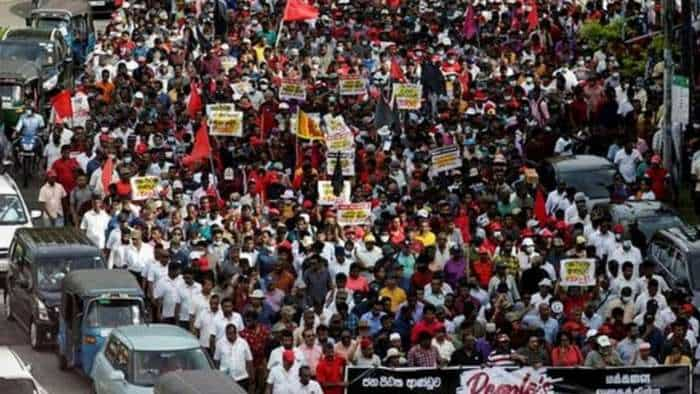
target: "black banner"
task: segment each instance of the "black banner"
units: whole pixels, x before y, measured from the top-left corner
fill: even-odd
[[[360,368],[348,368],[346,372],[349,384],[346,394],[404,394],[408,392],[418,394],[540,394],[571,393],[584,394],[692,394],[692,376],[690,368],[683,366],[659,366],[646,368],[616,368],[602,369],[580,368],[548,368],[537,370],[530,368],[511,369],[495,368],[445,368],[441,369],[423,368],[401,368],[397,369],[379,368],[372,369]]]

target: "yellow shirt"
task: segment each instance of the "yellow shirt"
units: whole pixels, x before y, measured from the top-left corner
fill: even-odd
[[[397,312],[401,304],[406,301],[407,297],[405,292],[401,287],[396,287],[392,290],[387,287],[385,287],[380,290],[379,296],[380,298],[387,297],[391,300],[391,308],[392,312]]]
[[[436,236],[433,232],[429,231],[426,233],[422,233],[416,236],[415,238],[422,243],[424,247],[427,247],[432,246],[436,244]]]

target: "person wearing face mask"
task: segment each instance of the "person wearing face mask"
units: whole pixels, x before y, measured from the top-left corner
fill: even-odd
[[[639,337],[639,327],[634,323],[629,323],[627,326],[627,336],[617,344],[617,351],[625,366],[631,366],[638,354],[640,347],[640,345],[645,341]]]
[[[529,268],[531,264],[532,259],[537,256],[540,256],[538,252],[536,251],[534,241],[529,237],[522,240],[521,249],[518,253],[517,257],[519,261],[520,266],[520,270],[523,271]]]
[[[633,321],[635,317],[635,309],[633,292],[632,287],[624,286],[619,291],[619,295],[612,296],[611,298],[604,307],[604,317],[607,321],[610,317],[613,309],[619,308],[623,310],[623,323],[627,324]]]

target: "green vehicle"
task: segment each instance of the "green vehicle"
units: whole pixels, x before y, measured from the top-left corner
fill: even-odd
[[[13,59],[3,56],[3,48],[0,44],[0,95],[1,103],[0,105],[2,114],[0,121],[6,132],[11,129],[14,129],[20,117],[24,110],[26,102],[32,103],[36,108],[40,109],[44,108],[45,102],[45,97],[42,93],[42,82],[40,68],[35,62],[30,61]]]
[[[59,312],[58,351],[61,369],[78,368],[89,377],[95,355],[113,328],[123,325],[142,324],[144,316],[144,293],[133,275],[127,271],[115,270],[99,270],[90,269],[70,271],[64,278]]]

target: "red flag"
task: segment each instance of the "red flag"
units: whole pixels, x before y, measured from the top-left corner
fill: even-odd
[[[463,25],[462,31],[465,39],[469,40],[473,38],[477,33],[476,20],[473,7],[471,3],[466,10]]]
[[[535,200],[534,205],[534,213],[536,218],[540,223],[543,227],[547,222],[548,217],[546,211],[545,203],[545,199],[542,190],[538,188],[536,192]]]
[[[301,21],[305,20],[316,19],[319,14],[319,10],[312,5],[306,3],[302,0],[288,0],[284,12],[283,17],[283,21],[287,22],[290,21]]]
[[[190,90],[191,88],[189,99],[187,105],[187,111],[190,117],[194,118],[197,113],[202,110],[202,102],[198,84],[194,83],[190,85]]]
[[[388,6],[393,9],[399,8],[401,1],[399,0],[388,0],[387,3]]]
[[[396,81],[402,82],[406,79],[405,78],[403,71],[398,63],[395,58],[392,58],[391,63],[390,74],[390,78]]]
[[[109,186],[112,181],[112,177],[114,169],[114,164],[112,158],[108,156],[108,158],[103,165],[102,169],[101,180],[103,188],[105,195],[109,195]]]
[[[73,117],[72,96],[69,90],[65,89],[54,96],[51,101],[52,108],[55,114],[55,121]]]
[[[182,161],[184,166],[189,166],[195,162],[206,158],[210,156],[212,151],[209,139],[207,123],[203,121],[196,134],[193,148],[190,154],[185,156]]]
[[[536,1],[532,0],[530,4],[531,9],[527,17],[528,25],[529,30],[531,31],[536,29],[539,23],[538,9]]]

